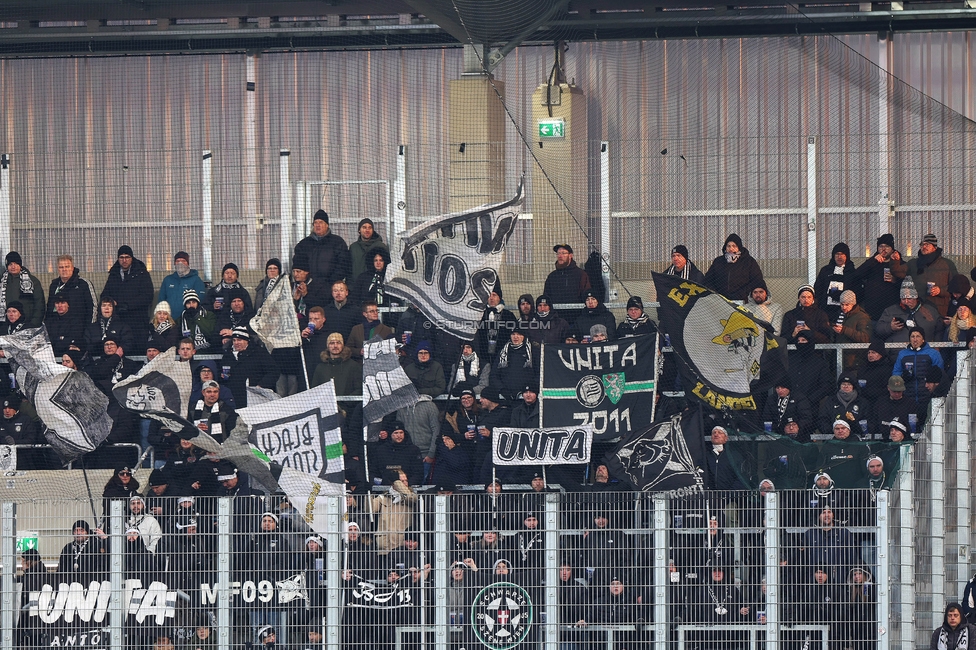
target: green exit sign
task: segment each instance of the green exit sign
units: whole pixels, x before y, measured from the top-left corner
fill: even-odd
[[[38,548],[38,531],[24,531],[21,536],[18,537],[17,548],[18,553],[22,553],[27,550]]]
[[[548,119],[540,120],[538,124],[538,133],[540,138],[565,138],[565,126],[563,118]]]

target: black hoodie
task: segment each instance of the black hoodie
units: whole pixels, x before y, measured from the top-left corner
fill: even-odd
[[[760,282],[764,282],[762,272],[758,264],[743,245],[740,237],[733,233],[728,236],[722,248],[722,255],[715,258],[705,275],[705,285],[730,300],[747,301],[751,291]],[[733,262],[726,261],[725,252],[728,242],[733,242],[739,247],[739,258]]]

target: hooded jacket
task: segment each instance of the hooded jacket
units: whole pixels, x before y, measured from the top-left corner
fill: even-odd
[[[958,272],[954,263],[949,258],[943,257],[943,248],[938,248],[930,254],[920,254],[908,262],[907,274],[913,279],[919,295],[922,299],[932,303],[936,308],[941,316],[946,317],[950,298],[948,287],[949,282]],[[935,296],[929,295],[928,288],[929,281],[939,288],[939,295]]]
[[[372,260],[375,255],[380,249],[388,251],[387,245],[383,242],[382,238],[375,230],[373,234],[368,240],[364,240],[361,236],[349,246],[349,253],[351,260],[351,272],[350,279],[358,279],[361,274],[372,269]]]
[[[730,300],[746,301],[752,289],[763,281],[763,275],[758,263],[743,245],[740,237],[733,233],[728,236],[722,248],[722,254],[715,258],[705,275],[705,285]],[[739,258],[733,262],[728,261],[725,256],[725,250],[728,242],[734,242],[739,248]]]
[[[946,608],[942,625],[934,630],[930,644],[930,650],[960,650],[972,648],[976,639],[976,628],[968,622],[964,613],[960,624],[954,628],[950,627],[948,620],[948,610],[953,609],[963,611],[961,606],[957,603],[950,603]]]
[[[858,269],[851,260],[851,254],[849,246],[841,241],[833,247],[829,262],[820,269],[814,284],[815,296],[815,304],[826,312],[831,323],[835,321],[840,309],[840,295],[847,289],[856,290],[857,286],[856,274]],[[842,267],[837,267],[834,261],[834,256],[839,252],[846,256],[846,264]]]

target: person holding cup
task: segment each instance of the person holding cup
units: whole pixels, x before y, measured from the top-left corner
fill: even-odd
[[[950,299],[949,282],[958,272],[956,266],[952,260],[944,256],[942,249],[935,234],[929,233],[924,236],[918,250],[918,255],[908,262],[907,274],[913,279],[916,289],[923,299],[931,303],[938,311],[941,317],[947,317]]]
[[[785,336],[791,344],[795,344],[798,336],[802,331],[806,334],[809,340],[816,344],[830,343],[833,339],[833,333],[827,314],[815,304],[815,295],[813,286],[808,284],[800,287],[798,293],[797,306],[784,314],[780,331],[781,335]]]

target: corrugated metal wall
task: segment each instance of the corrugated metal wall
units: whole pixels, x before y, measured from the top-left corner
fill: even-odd
[[[949,255],[976,256],[972,227],[976,141],[972,84],[974,53],[971,33],[901,35],[880,46],[876,36],[624,42],[569,44],[565,72],[586,93],[591,162],[572,190],[586,195],[590,213],[575,216],[599,243],[599,189],[607,182],[614,222],[610,255],[627,279],[664,260],[673,243],[686,242],[697,262],[715,256],[728,232],[740,231],[754,255],[791,276],[805,248],[808,137],[817,136],[818,204],[823,208],[816,240],[822,258],[842,238],[861,253],[878,237],[878,204],[889,194],[896,211],[890,226],[903,248],[930,230],[939,234]],[[245,54],[67,59],[25,59],[0,61],[0,91],[3,95],[0,149],[11,156],[12,242],[39,273],[52,268],[56,254],[70,251],[86,272],[106,270],[119,244],[128,243],[158,270],[166,269],[175,250],[186,249],[202,263],[202,151],[213,151],[214,268],[231,259],[257,270],[280,251],[281,195],[278,149],[290,149],[291,179],[338,181],[394,180],[397,144],[409,144],[406,210],[409,221],[448,210],[449,161],[458,144],[448,142],[448,83],[462,74],[462,50],[431,50],[273,53],[252,58],[254,92],[246,91],[249,61]],[[510,117],[504,151],[509,190],[533,163],[532,93],[550,74],[552,48],[518,48],[496,69]],[[335,219],[334,229],[351,241],[361,216],[385,217],[390,211],[389,185],[310,185],[308,205],[326,207]],[[514,238],[513,260],[547,269],[551,259],[533,259],[530,232]],[[597,160],[601,139],[609,142],[610,175],[603,180]],[[886,60],[894,77],[886,79],[875,63]]]

